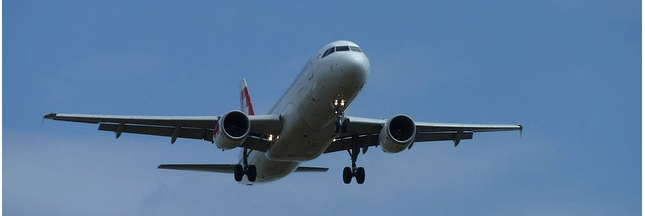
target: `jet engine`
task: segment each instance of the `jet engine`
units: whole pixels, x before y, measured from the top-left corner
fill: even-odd
[[[218,120],[217,124],[214,129],[213,138],[214,142],[218,148],[225,150],[231,149],[235,148],[239,146],[244,142],[248,135],[250,131],[250,121],[246,114],[240,111],[230,111],[224,115]]]
[[[405,115],[397,115],[387,120],[385,124],[382,128],[379,135],[379,143],[383,151],[389,153],[397,153],[402,151],[412,144],[414,140],[416,133],[416,127],[413,120],[409,117]]]

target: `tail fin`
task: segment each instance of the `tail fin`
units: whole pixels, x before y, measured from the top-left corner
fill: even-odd
[[[241,110],[248,115],[255,115],[253,107],[248,89],[248,86],[245,79],[242,79],[241,84],[240,82],[241,93],[240,98],[241,106]]]

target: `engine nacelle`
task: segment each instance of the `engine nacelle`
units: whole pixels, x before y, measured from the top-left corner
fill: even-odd
[[[218,148],[225,150],[231,149],[235,148],[239,146],[244,142],[248,135],[250,131],[250,121],[247,115],[240,111],[230,111],[224,115],[219,119],[217,124],[214,129],[213,138],[214,142]]]
[[[382,128],[379,135],[379,143],[383,151],[389,153],[397,153],[402,151],[412,144],[415,138],[416,132],[416,127],[413,120],[409,117],[405,115],[398,115],[389,119]]]

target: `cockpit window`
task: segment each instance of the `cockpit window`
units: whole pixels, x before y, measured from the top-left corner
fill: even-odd
[[[336,51],[348,51],[350,50],[348,46],[338,46],[337,48],[336,46]]]
[[[362,52],[360,48],[356,46],[338,46],[336,47],[332,47],[325,51],[321,58],[323,58],[335,52],[336,51],[340,52],[341,51],[349,51]]]
[[[329,53],[329,49],[325,51],[321,58],[322,58],[326,57]]]
[[[334,52],[334,48],[336,47],[332,47],[327,50],[325,52],[321,58],[323,58],[330,54]]]

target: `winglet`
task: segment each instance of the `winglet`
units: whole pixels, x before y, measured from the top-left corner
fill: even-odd
[[[57,113],[48,113],[50,114],[43,115],[43,119],[54,119],[55,116],[56,118]]]
[[[240,84],[241,92],[240,96],[241,108],[243,112],[249,115],[255,115],[253,107],[248,89],[248,86],[245,79],[242,79],[241,83]]]
[[[520,137],[522,137],[523,130],[523,126],[520,124],[518,124],[519,127]]]
[[[42,118],[41,121],[41,125],[40,123],[41,127],[44,123],[44,120],[47,119],[53,119],[56,115],[56,113],[50,113],[48,114],[41,114]]]

